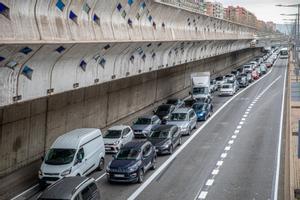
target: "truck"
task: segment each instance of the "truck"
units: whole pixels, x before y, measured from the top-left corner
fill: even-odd
[[[193,99],[207,98],[211,98],[210,87],[210,72],[199,72],[195,73],[192,73],[191,76],[191,90],[190,94]]]

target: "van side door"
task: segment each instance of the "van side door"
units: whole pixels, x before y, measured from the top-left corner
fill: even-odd
[[[151,150],[152,152],[152,147],[150,143],[148,143],[144,145],[142,151],[142,159],[144,167],[145,172],[150,168],[152,159],[152,155],[151,152],[152,154]]]

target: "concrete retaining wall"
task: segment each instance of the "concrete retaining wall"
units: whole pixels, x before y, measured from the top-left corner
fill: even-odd
[[[241,51],[185,64],[176,67],[150,72],[137,76],[122,79],[90,87],[83,88],[35,100],[4,107],[0,109],[0,176],[3,176],[27,164],[40,158],[56,138],[65,132],[76,128],[85,127],[95,127],[103,129],[108,126],[114,123],[128,123],[135,117],[143,113],[151,110],[164,99],[173,96],[182,97],[187,96],[190,82],[190,73],[197,71],[211,71],[211,73],[225,73],[233,68],[231,66],[237,66],[260,52],[260,49],[247,49]]]

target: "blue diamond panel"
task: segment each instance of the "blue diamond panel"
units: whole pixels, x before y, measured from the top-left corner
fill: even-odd
[[[133,4],[133,0],[128,0],[128,4],[131,6]]]
[[[59,10],[63,11],[65,6],[65,4],[61,1],[63,0],[57,0],[56,6]]]
[[[32,49],[28,47],[25,47],[19,51],[26,55],[30,53],[32,50]]]
[[[22,71],[22,74],[27,77],[27,78],[31,80],[32,79],[33,69],[29,68],[31,67],[25,66]]]
[[[62,46],[59,47],[55,50],[59,53],[61,53],[66,49]]]
[[[77,15],[71,10],[69,14],[69,18],[74,21],[76,21],[77,17]]]
[[[0,14],[6,12],[9,8],[7,6],[0,2]]]
[[[122,8],[122,7],[123,6],[119,3],[117,6],[117,8],[120,12]]]

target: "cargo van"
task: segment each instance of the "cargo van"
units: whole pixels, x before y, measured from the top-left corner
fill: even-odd
[[[105,152],[105,148],[102,135],[100,129],[88,128],[82,128],[73,130],[58,137],[46,154],[45,158],[42,158],[43,162],[39,171],[39,182],[42,187],[44,187],[55,182],[60,179],[67,176],[84,176],[90,173],[96,169],[102,170],[104,167]]]

